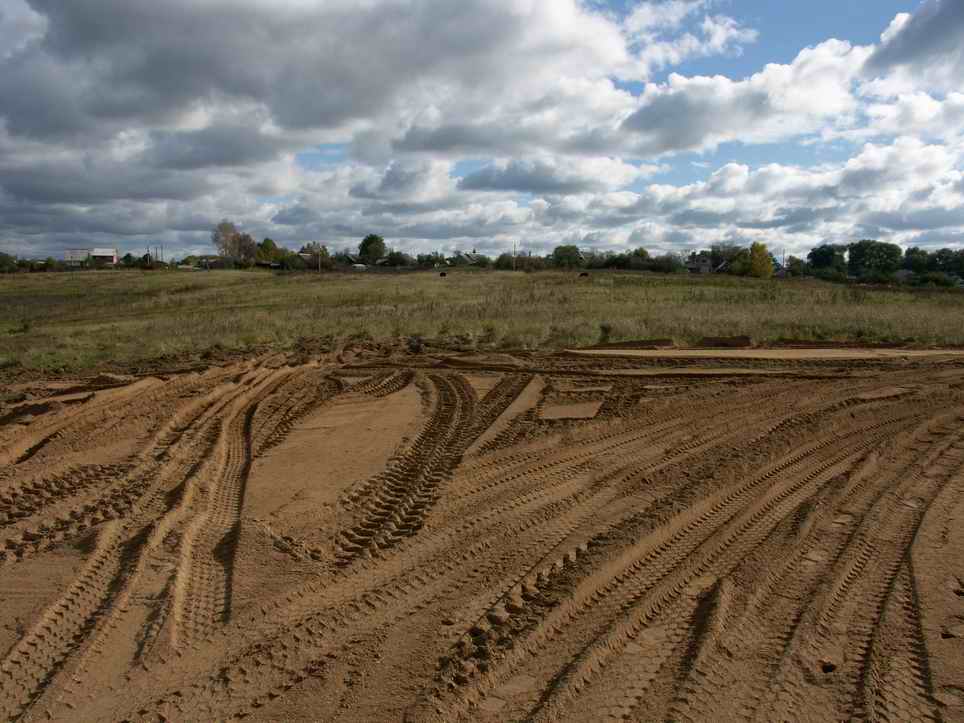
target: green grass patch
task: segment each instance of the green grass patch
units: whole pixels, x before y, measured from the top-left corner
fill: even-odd
[[[748,335],[759,343],[789,338],[817,341],[901,342],[919,345],[964,344],[964,293],[868,289],[821,282],[599,272],[585,279],[574,273],[450,272],[445,279],[434,273],[394,274],[274,274],[225,271],[201,273],[113,272],[0,276],[0,366],[34,369],[84,369],[111,362],[120,364],[216,348],[237,350],[267,345],[285,350],[304,337],[387,339],[414,336],[485,348],[548,349],[642,338],[671,338],[683,345],[707,336]]]

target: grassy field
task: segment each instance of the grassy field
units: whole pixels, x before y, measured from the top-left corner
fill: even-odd
[[[670,337],[685,345],[706,336],[750,335],[758,344],[783,338],[863,342],[897,341],[917,345],[964,344],[964,293],[860,289],[811,281],[758,281],[719,276],[707,277],[593,273],[589,280],[572,273],[452,272],[444,279],[434,273],[289,275],[228,271],[188,273],[152,272],[105,272],[0,276],[0,367],[54,370],[91,368],[107,362],[122,363],[211,348],[239,349],[267,345],[288,349],[303,337],[388,339],[416,335],[441,343],[482,348],[546,349],[641,338]]]

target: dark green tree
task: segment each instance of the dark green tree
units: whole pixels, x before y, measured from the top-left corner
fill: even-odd
[[[261,262],[275,262],[281,260],[288,251],[279,248],[275,242],[270,238],[265,238],[258,246],[256,253],[257,260]]]
[[[947,273],[961,273],[962,269],[960,263],[960,253],[948,248],[942,248],[930,254],[928,270],[933,271]]]
[[[514,266],[514,259],[512,254],[508,253],[502,253],[497,258],[495,262],[495,268],[498,270],[512,270]]]
[[[400,267],[414,265],[414,260],[409,256],[401,251],[393,249],[387,255],[385,265],[392,267]]]
[[[811,250],[808,254],[807,259],[811,267],[815,270],[829,270],[842,272],[846,270],[847,264],[845,254],[847,250],[846,246],[834,244],[823,244]]]
[[[666,253],[652,259],[650,265],[651,270],[660,273],[677,273],[683,271],[685,267],[683,260],[678,254],[672,253]]]
[[[373,264],[378,260],[385,256],[386,250],[385,240],[382,237],[375,234],[369,234],[363,239],[359,245],[359,255],[366,264]]]
[[[929,257],[929,253],[925,250],[918,247],[912,247],[905,250],[902,264],[902,268],[906,269],[918,274],[928,271]]]
[[[895,244],[865,239],[849,245],[848,253],[848,269],[851,274],[857,276],[873,276],[878,277],[891,275],[900,268],[903,256],[902,250]]]
[[[553,250],[552,257],[552,264],[558,268],[569,268],[567,269],[577,268],[583,265],[583,259],[578,247],[574,245],[562,245],[557,247]]]

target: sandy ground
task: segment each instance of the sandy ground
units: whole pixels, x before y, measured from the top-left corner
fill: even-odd
[[[440,358],[358,353],[348,367],[337,359],[272,356],[196,371],[130,378],[23,383],[0,409],[0,719],[86,721],[145,720],[373,721],[808,720],[964,720],[964,358],[961,353],[810,349],[665,351]]]

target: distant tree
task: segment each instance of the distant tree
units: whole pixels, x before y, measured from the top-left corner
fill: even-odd
[[[434,268],[445,264],[444,256],[438,252],[433,252],[429,254],[418,254],[416,258],[416,263],[419,267],[426,268]]]
[[[129,252],[121,258],[121,262],[123,266],[127,268],[131,268],[135,266],[137,262],[136,258]]]
[[[961,274],[964,268],[961,263],[962,251],[957,251],[947,248],[942,248],[930,254],[928,266],[928,270],[936,272],[948,273],[956,273]]]
[[[848,270],[852,275],[881,277],[893,274],[900,268],[903,254],[899,246],[894,244],[865,239],[852,244],[848,247]]]
[[[749,275],[758,278],[769,278],[773,275],[774,269],[774,264],[771,256],[765,244],[758,242],[753,242],[750,248],[749,269]]]
[[[282,248],[275,258],[283,269],[295,271],[305,270],[307,267],[306,261],[297,253]]]
[[[258,261],[270,263],[280,261],[288,252],[284,249],[280,249],[274,241],[270,238],[265,238],[261,243],[257,245],[256,257]]]
[[[577,268],[583,265],[583,259],[578,247],[574,245],[562,245],[556,247],[552,253],[552,261],[553,265],[559,268]]]
[[[0,252],[0,273],[15,273],[18,269],[16,257],[2,252]]]
[[[829,270],[842,272],[846,270],[847,266],[847,262],[845,255],[847,248],[846,246],[834,244],[823,244],[816,247],[809,252],[807,258],[810,265],[814,270]]]
[[[610,268],[613,263],[614,254],[611,252],[605,252],[591,251],[583,256],[581,265],[589,269],[601,269]]]
[[[502,253],[497,258],[494,265],[497,270],[512,270],[514,267],[514,258],[512,254],[508,253]]]
[[[374,264],[376,261],[385,256],[386,248],[385,242],[382,237],[375,234],[369,234],[363,239],[359,245],[359,254],[365,263]]]
[[[493,263],[492,259],[488,256],[483,254],[476,254],[475,265],[481,268],[487,268],[491,267]]]
[[[651,261],[650,255],[645,248],[640,247],[635,249],[628,254],[628,268],[632,270],[644,270],[650,267]]]
[[[675,273],[683,271],[685,268],[682,258],[677,254],[673,253],[666,253],[652,259],[650,265],[651,270],[661,273]]]
[[[212,232],[211,240],[220,255],[226,257],[235,258],[239,258],[239,251],[238,242],[240,238],[240,234],[234,223],[233,223],[224,218],[215,228]]]
[[[386,266],[395,267],[409,266],[414,264],[414,260],[406,254],[398,250],[392,249],[387,255],[385,264]]]
[[[253,264],[257,257],[258,245],[254,238],[248,234],[244,233],[239,235],[236,241],[237,247],[236,257],[243,263],[249,265]]]
[[[787,259],[786,270],[789,275],[795,277],[801,277],[806,275],[809,270],[807,262],[795,256],[791,256]]]
[[[925,250],[918,247],[912,247],[907,249],[904,253],[902,268],[918,274],[928,271],[929,257],[929,253]]]

